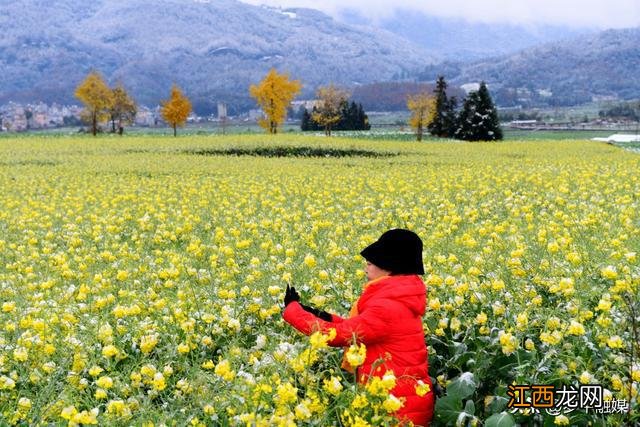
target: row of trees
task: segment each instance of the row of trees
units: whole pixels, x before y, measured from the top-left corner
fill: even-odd
[[[91,71],[76,89],[75,96],[82,101],[85,107],[82,113],[82,120],[90,125],[92,134],[95,136],[98,132],[99,123],[110,120],[113,133],[123,134],[125,125],[132,124],[137,113],[137,107],[135,102],[120,82],[113,89],[109,87],[102,76],[97,71]],[[192,109],[190,101],[177,86],[173,84],[169,99],[162,102],[161,114],[164,120],[171,125],[176,136],[178,126],[183,126]]]
[[[438,137],[453,138],[473,141],[502,139],[497,112],[485,83],[483,81],[478,90],[470,92],[463,102],[462,108],[458,113],[456,97],[447,97],[445,77],[439,76],[433,95],[423,92],[408,97],[407,106],[412,113],[409,124],[415,129],[418,141],[422,140],[425,130]],[[99,123],[107,119],[111,120],[112,132],[122,134],[124,125],[132,123],[137,111],[136,104],[121,83],[111,90],[99,73],[92,71],[78,87],[75,94],[85,105],[83,117],[91,126],[92,134],[96,135]],[[348,102],[349,94],[344,90],[332,84],[317,89],[317,101],[311,112],[303,111],[301,130],[324,130],[329,137],[332,130],[369,130],[370,125],[361,105]],[[263,110],[265,117],[257,121],[269,134],[276,134],[286,118],[287,110],[292,101],[302,88],[300,81],[289,79],[288,75],[279,73],[272,68],[259,84],[250,86],[249,92]],[[164,120],[172,126],[176,137],[177,127],[183,126],[192,110],[191,102],[174,83],[171,89],[170,98],[161,102],[161,113]]]
[[[117,132],[122,135],[125,124],[132,124],[137,112],[137,107],[135,101],[131,98],[122,84],[118,83],[115,88],[110,88],[99,73],[92,71],[76,89],[75,96],[82,101],[85,107],[82,113],[82,120],[90,124],[92,133],[95,136],[98,130],[98,124],[106,120],[111,120],[112,132],[116,133],[116,123],[117,125]]]
[[[462,107],[458,113],[456,97],[447,97],[447,85],[444,77],[440,76],[437,81],[434,96],[427,93],[420,93],[407,97],[407,107],[412,113],[409,123],[415,130],[418,141],[421,141],[426,128],[433,136],[473,141],[488,140],[499,140],[503,138],[496,109],[485,83],[481,83],[478,90],[470,92],[463,102]],[[330,136],[333,129],[370,129],[368,119],[361,106],[347,102],[348,93],[332,84],[319,88],[316,94],[318,100],[311,113],[303,111],[301,130],[315,130],[324,129],[326,135]],[[251,94],[262,108],[266,117],[258,123],[270,133],[275,134],[285,119],[288,106],[301,89],[301,83],[296,80],[291,81],[287,75],[279,74],[273,68],[259,85],[252,85],[250,89]]]
[[[470,141],[483,141],[500,140],[504,137],[500,126],[496,107],[493,103],[486,84],[482,82],[478,90],[470,92],[463,102],[461,110],[457,112],[457,101],[455,97],[448,97],[446,92],[447,84],[443,76],[439,76],[433,95],[424,92],[408,97],[407,106],[412,113],[409,124],[415,129],[418,141],[422,140],[425,128],[434,136],[446,138],[452,138]]]
[[[615,105],[609,107],[599,111],[598,116],[602,118],[621,120],[640,121],[640,102],[631,103],[633,102],[629,102],[627,103],[622,103]]]
[[[348,104],[349,95],[345,90],[331,84],[320,88],[316,92],[317,101],[311,112],[304,110],[302,120],[301,130],[324,130],[326,135],[330,136],[332,131],[350,129],[354,130],[369,129],[368,117],[364,113],[362,106],[354,103]],[[287,74],[280,74],[272,68],[259,84],[250,86],[250,93],[263,110],[265,117],[257,122],[270,134],[276,134],[279,128],[285,121],[287,110],[291,102],[300,92],[302,86],[299,80],[290,80]]]

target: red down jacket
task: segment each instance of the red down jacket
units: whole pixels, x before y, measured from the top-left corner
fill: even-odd
[[[426,286],[418,275],[395,275],[382,277],[368,283],[357,303],[355,316],[346,319],[332,314],[332,322],[327,322],[304,310],[299,303],[294,301],[287,306],[283,313],[283,319],[300,331],[307,335],[319,330],[326,332],[332,328],[336,329],[336,336],[328,345],[345,347],[351,345],[354,332],[358,341],[366,345],[366,358],[364,364],[358,368],[357,377],[359,382],[365,383],[370,375],[382,377],[387,370],[392,370],[397,378],[397,384],[391,392],[394,396],[406,398],[403,407],[395,414],[399,419],[412,422],[418,426],[428,426],[433,416],[434,398],[433,390],[421,397],[417,395],[415,389],[418,380],[421,380],[433,389],[428,373],[427,351],[422,324],[422,319],[426,306]],[[379,359],[385,360],[372,372],[372,365]]]

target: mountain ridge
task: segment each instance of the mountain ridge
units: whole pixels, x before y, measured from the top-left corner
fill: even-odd
[[[428,66],[415,77],[419,80],[431,81],[442,73],[452,85],[460,85],[485,81],[501,106],[575,105],[602,99],[625,100],[640,98],[640,27],[627,29],[612,29],[553,42],[521,50],[515,53],[488,58],[467,63],[451,61]]]
[[[472,61],[500,55],[514,53],[522,49],[550,42],[598,32],[592,27],[573,28],[565,26],[535,23],[525,24],[503,23],[491,23],[470,21],[463,18],[441,17],[426,14],[420,11],[399,8],[387,17],[379,19],[378,26],[404,38],[446,60],[463,61]],[[354,12],[349,12],[342,15],[342,19],[346,22],[364,24],[373,22]]]
[[[33,100],[73,102],[73,89],[91,69],[97,69],[111,82],[122,81],[139,102],[151,105],[166,97],[172,82],[181,85],[200,111],[211,110],[218,101],[230,103],[230,111],[255,105],[248,95],[248,86],[258,81],[272,67],[302,81],[304,86],[303,96],[311,97],[316,86],[332,82],[347,86],[391,79],[396,74],[417,69],[435,60],[434,56],[389,32],[344,24],[318,11],[303,8],[279,9],[248,5],[235,0],[218,0],[214,2],[175,0],[135,0],[124,3],[113,0],[98,0],[87,7],[77,0],[62,0],[53,6],[41,0],[25,0],[20,6],[12,4],[0,11],[0,23],[8,34],[0,43],[0,66],[5,70],[0,89],[0,102]]]
[[[167,96],[172,83],[180,85],[191,99],[197,112],[206,114],[215,111],[217,102],[227,102],[230,115],[256,107],[248,92],[249,85],[256,83],[273,67],[304,83],[301,98],[313,98],[315,87],[333,82],[351,88],[388,81],[425,81],[431,83],[442,73],[453,86],[486,81],[500,106],[574,105],[597,99],[640,99],[640,28],[613,30],[576,35],[569,30],[561,40],[523,48],[518,51],[470,61],[452,60],[444,43],[447,38],[443,25],[457,21],[445,20],[408,41],[388,29],[368,27],[356,17],[344,23],[314,9],[253,6],[234,0],[199,1],[191,0],[134,0],[126,2],[99,0],[86,4],[80,0],[60,0],[53,4],[44,0],[24,0],[19,4],[14,2],[0,8],[0,26],[4,31],[0,44],[0,68],[3,72],[0,88],[0,101],[78,103],[73,94],[76,86],[92,68],[100,71],[111,84],[122,82],[140,104],[154,105]],[[461,25],[450,30],[461,32],[451,46],[452,51],[466,47],[470,32],[489,30],[485,24]],[[500,47],[502,38],[496,36],[504,26],[497,26],[478,44],[468,43],[471,58],[493,43]],[[416,15],[414,24],[407,20],[406,34],[426,17]],[[432,34],[431,45],[416,46],[424,35]],[[528,36],[524,34],[512,46],[520,46]],[[518,33],[519,26],[507,31]],[[443,33],[436,37],[434,31]]]

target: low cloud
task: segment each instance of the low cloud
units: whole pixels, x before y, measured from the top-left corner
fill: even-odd
[[[640,26],[640,1],[634,0],[489,0],[478,2],[466,0],[449,0],[445,2],[429,0],[394,0],[392,6],[388,0],[325,0],[321,3],[314,0],[242,0],[248,3],[256,5],[262,4],[283,7],[307,7],[321,10],[337,18],[346,10],[351,10],[373,21],[379,20],[389,16],[399,9],[417,10],[435,16],[467,19],[471,21],[522,24],[543,24],[564,25],[574,27],[621,28]]]

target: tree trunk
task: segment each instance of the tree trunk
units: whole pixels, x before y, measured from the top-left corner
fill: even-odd
[[[423,128],[421,124],[417,127],[417,141],[422,141],[423,132]]]
[[[173,126],[174,133],[174,137],[178,136],[177,135],[177,126],[175,123]]]
[[[92,116],[92,133],[94,137],[96,136],[97,132],[97,112],[94,112]]]
[[[115,117],[113,115],[112,118],[112,133],[115,133],[116,131],[115,121]]]

